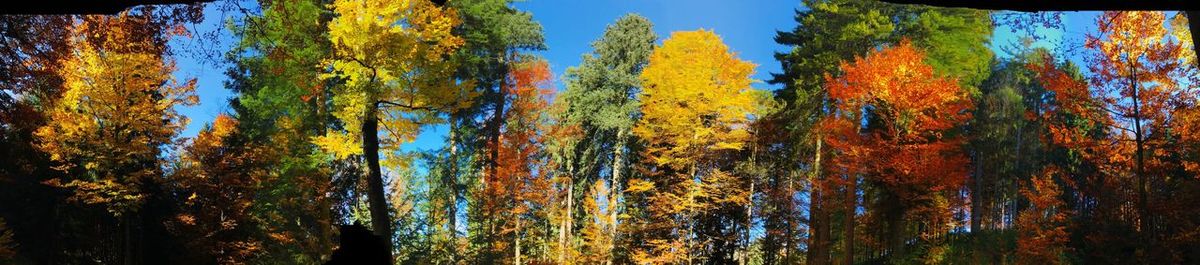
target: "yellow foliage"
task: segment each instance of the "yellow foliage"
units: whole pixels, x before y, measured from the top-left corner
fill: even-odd
[[[347,133],[339,132],[330,130],[325,135],[313,137],[312,142],[321,149],[332,154],[339,159],[345,159],[352,155],[362,155],[361,142],[361,138],[353,137]]]
[[[1174,36],[1181,47],[1181,55],[1185,65],[1195,65],[1197,62],[1197,55],[1193,46],[1193,37],[1190,30],[1188,17],[1186,16],[1184,12],[1178,12],[1170,21],[1172,35]]]
[[[631,179],[627,185],[626,192],[635,193],[648,191],[654,189],[654,183],[641,179]]]
[[[473,95],[468,88],[472,84],[455,82],[452,75],[456,65],[444,58],[464,43],[463,39],[452,34],[451,29],[461,23],[460,18],[455,10],[436,6],[427,0],[338,0],[329,5],[337,16],[329,24],[329,37],[333,45],[333,57],[326,62],[335,71],[322,77],[341,80],[345,84],[335,87],[333,115],[343,123],[343,131],[328,131],[325,135],[310,139],[320,148],[340,158],[361,154],[361,127],[368,113],[375,113],[381,127],[380,151],[386,154],[398,151],[401,145],[412,142],[419,133],[421,125],[439,122],[439,113],[467,107]],[[408,163],[383,161],[391,165],[405,165]]]
[[[647,194],[649,223],[645,229],[649,237],[644,248],[631,250],[634,260],[640,263],[681,263],[695,259],[694,254],[702,252],[701,247],[708,238],[726,236],[696,234],[692,222],[707,212],[742,207],[749,199],[746,180],[722,172],[719,168],[730,163],[724,157],[743,148],[752,139],[748,129],[752,119],[770,106],[766,93],[750,87],[755,65],[737,58],[713,31],[700,30],[685,32],[676,32],[651,54],[649,63],[642,73],[641,119],[631,131],[646,142],[643,156],[653,164],[648,170],[650,179],[632,179],[626,191]]]
[[[649,152],[658,164],[684,169],[714,149],[740,149],[749,138],[746,126],[755,112],[761,107],[762,93],[750,87],[755,65],[737,58],[714,32],[705,30],[673,33],[651,56],[649,64],[641,75],[644,87],[641,107],[643,118],[633,130],[636,135],[650,143]]]
[[[59,169],[76,177],[67,180],[51,179],[47,184],[75,191],[70,200],[105,206],[115,216],[140,206],[142,196],[136,180],[158,176],[159,170],[157,164],[160,147],[170,143],[172,139],[186,124],[187,119],[174,111],[175,106],[196,104],[197,99],[194,92],[195,80],[179,83],[172,78],[173,62],[163,57],[161,43],[155,43],[153,36],[141,36],[129,29],[152,27],[146,24],[145,18],[124,13],[114,16],[86,16],[72,28],[71,50],[59,72],[63,79],[62,97],[46,111],[47,123],[36,131],[40,149],[49,154]]]

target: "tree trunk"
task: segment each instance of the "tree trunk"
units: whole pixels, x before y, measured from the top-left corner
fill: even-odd
[[[386,198],[385,196],[378,152],[379,147],[378,128],[377,103],[370,105],[366,111],[362,125],[363,154],[367,163],[368,169],[367,183],[368,185],[368,196],[372,227],[376,234],[380,236],[388,250],[387,254],[389,262],[392,260],[391,254],[392,246],[391,238],[392,234]]]
[[[500,146],[499,138],[501,133],[501,128],[505,122],[504,116],[507,96],[506,83],[507,79],[502,77],[497,88],[497,94],[492,103],[494,110],[490,122],[490,129],[487,136],[492,146],[489,151],[490,155],[486,164],[489,168],[489,175],[493,178],[497,178],[498,154]],[[507,66],[505,63],[505,73],[507,73]]]
[[[573,248],[571,241],[573,233],[574,203],[573,205],[574,197],[573,191],[574,189],[574,174],[568,177],[566,204],[566,215],[564,219],[564,236],[562,237],[564,250],[563,253],[564,253]]]
[[[816,150],[813,167],[810,177],[811,188],[810,191],[810,208],[809,212],[810,218],[810,233],[808,255],[807,259],[809,265],[821,265],[828,264],[828,259],[829,255],[827,242],[829,237],[828,220],[828,214],[824,210],[824,202],[823,189],[819,183],[822,175],[821,171],[822,139],[818,136],[816,144]]]
[[[791,262],[791,258],[792,250],[796,248],[796,244],[794,238],[794,231],[796,222],[794,222],[795,218],[791,213],[783,216],[785,226],[786,226],[784,234],[783,261],[786,262]],[[794,200],[792,197],[795,194],[794,181],[797,178],[796,171],[789,172],[787,183],[787,194],[789,203],[785,204],[789,206],[788,211],[794,210],[793,204]]]
[[[521,239],[520,241],[521,233],[521,220],[519,216],[516,219],[516,229],[514,233],[514,245],[515,243],[514,252],[514,264],[518,265],[523,264],[521,260]]]
[[[753,197],[755,190],[755,185],[754,181],[751,181],[750,190],[747,200],[748,203],[746,207],[746,215],[745,229],[742,242],[741,251],[739,258],[739,264],[743,265],[748,264],[749,251],[750,241],[750,232],[752,224],[753,214]]]
[[[618,130],[616,141],[614,148],[613,161],[611,168],[611,172],[612,176],[610,186],[609,202],[614,202],[609,206],[610,221],[609,234],[611,242],[609,249],[610,256],[605,264],[612,264],[612,260],[614,256],[617,237],[617,225],[618,213],[616,205],[620,200],[619,199],[622,194],[621,185],[621,173],[623,168],[625,157],[625,130]]]
[[[1143,132],[1141,127],[1140,102],[1138,87],[1137,69],[1131,63],[1132,77],[1131,84],[1133,109],[1134,113],[1133,117],[1136,151],[1136,163],[1137,189],[1139,217],[1139,233],[1143,241],[1141,245],[1144,255],[1149,251],[1152,235],[1150,228],[1151,217],[1148,206],[1147,181],[1144,169],[1144,147],[1145,141]],[[1149,260],[1145,257],[1141,257],[1143,265]]]
[[[892,200],[887,207],[889,228],[889,240],[890,251],[889,256],[894,260],[901,258],[905,255],[906,250],[906,221],[904,215],[904,207],[894,200],[899,199],[892,195]]]
[[[452,248],[449,252],[451,263],[456,263],[458,255],[457,222],[457,204],[458,186],[457,182],[458,178],[458,163],[457,132],[458,126],[457,121],[452,118],[450,122],[449,139],[448,143],[450,150],[448,161],[448,173],[443,175],[443,184],[448,191],[447,198],[446,212],[447,216],[447,230],[449,233],[449,240]]]
[[[843,244],[845,255],[844,265],[854,265],[854,259],[855,220],[857,204],[857,180],[856,176],[852,174],[847,174],[848,184],[846,191],[845,205],[844,232]]]
[[[972,189],[970,194],[971,198],[971,208],[970,219],[971,217],[970,229],[972,233],[980,233],[982,220],[981,219],[983,215],[982,210],[984,207],[981,205],[984,203],[982,194],[983,192],[983,170],[982,168],[983,160],[979,150],[973,151],[975,164],[972,182]]]

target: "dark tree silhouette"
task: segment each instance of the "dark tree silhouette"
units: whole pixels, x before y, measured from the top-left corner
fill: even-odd
[[[370,230],[358,223],[351,225],[342,225],[339,227],[340,235],[340,246],[333,253],[330,260],[325,263],[325,265],[353,264],[388,264],[389,256],[389,251],[381,238],[375,235]]]

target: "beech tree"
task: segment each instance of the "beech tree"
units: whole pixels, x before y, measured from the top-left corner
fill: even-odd
[[[890,242],[893,252],[902,253],[908,233],[907,220],[921,220],[934,229],[929,233],[944,233],[951,221],[948,205],[936,203],[945,200],[964,183],[966,175],[966,159],[958,145],[962,140],[946,133],[971,117],[968,111],[972,106],[969,96],[952,79],[936,75],[931,67],[925,63],[924,54],[907,41],[902,41],[898,46],[885,48],[849,63],[842,63],[840,77],[826,76],[826,89],[834,103],[836,111],[822,122],[826,140],[837,155],[834,161],[835,168],[830,170],[831,174],[865,175],[883,186],[887,196],[896,202],[888,212]],[[864,127],[863,119],[869,120]]]
[[[1184,241],[1162,240],[1165,226],[1157,225],[1171,222],[1194,222],[1178,218],[1164,218],[1160,216],[1176,216],[1174,203],[1154,203],[1159,198],[1150,191],[1180,184],[1167,172],[1183,163],[1160,150],[1173,150],[1178,134],[1172,124],[1186,124],[1187,108],[1197,99],[1179,80],[1194,76],[1194,68],[1183,64],[1187,57],[1166,26],[1166,15],[1161,12],[1107,12],[1096,19],[1100,34],[1088,39],[1087,46],[1091,51],[1088,60],[1091,72],[1086,81],[1074,79],[1065,73],[1053,69],[1050,62],[1032,66],[1039,75],[1039,81],[1054,92],[1063,109],[1080,117],[1079,122],[1050,124],[1050,133],[1054,143],[1077,152],[1081,159],[1096,167],[1082,178],[1084,198],[1098,206],[1081,209],[1094,212],[1079,233],[1090,235],[1088,247],[1080,250],[1098,262],[1172,262],[1177,254],[1171,247],[1149,248],[1155,244],[1192,244]],[[1122,245],[1139,249],[1138,255],[1113,255],[1114,247]],[[1102,227],[1107,232],[1099,233],[1086,227]],[[1170,194],[1168,189],[1159,191]]]
[[[1060,174],[1060,170],[1052,166],[1046,168],[1041,174],[1030,179],[1029,183],[1023,185],[1021,193],[1030,200],[1031,207],[1026,209],[1021,214],[1017,225],[1020,235],[1018,241],[1017,255],[1020,262],[1030,264],[1066,264],[1065,255],[1069,235],[1066,230],[1068,214],[1061,199],[1062,190],[1055,176]]]
[[[326,78],[341,78],[346,82],[333,94],[334,114],[343,124],[344,131],[328,131],[326,135],[312,139],[316,144],[339,158],[344,158],[350,155],[364,155],[367,166],[368,198],[374,232],[386,239],[390,250],[392,233],[380,161],[381,148],[390,168],[406,168],[409,160],[397,154],[400,145],[414,140],[421,125],[437,122],[440,114],[464,107],[469,102],[461,85],[450,78],[454,68],[452,62],[443,58],[462,45],[463,40],[449,31],[461,21],[454,10],[436,6],[428,1],[399,2],[387,1],[335,1],[333,10],[338,16],[329,23],[329,38],[333,45],[331,65],[333,72]],[[384,126],[385,138],[380,140],[380,125]]]
[[[238,121],[226,115],[216,117],[210,126],[196,136],[190,145],[185,147],[178,166],[170,176],[176,193],[185,197],[180,199],[180,213],[168,222],[179,236],[191,239],[186,243],[191,249],[199,250],[196,261],[223,264],[244,264],[264,251],[262,242],[255,237],[260,224],[254,219],[251,211],[261,184],[268,175],[266,148],[246,144],[237,127]]]
[[[643,71],[641,78],[644,86],[640,97],[642,118],[633,128],[633,133],[646,143],[642,156],[648,163],[642,170],[646,176],[631,181],[626,191],[640,194],[635,198],[626,198],[646,205],[649,220],[631,221],[638,233],[644,233],[644,244],[633,251],[633,259],[639,263],[677,263],[703,261],[732,263],[732,247],[710,248],[733,242],[743,222],[731,221],[749,217],[738,214],[749,201],[748,182],[730,174],[730,159],[722,155],[742,148],[750,138],[747,127],[765,99],[765,95],[749,87],[754,65],[741,60],[711,31],[699,30],[675,33],[651,53],[650,62]]]

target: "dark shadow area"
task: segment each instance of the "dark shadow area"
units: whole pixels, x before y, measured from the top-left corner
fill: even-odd
[[[357,223],[352,225],[342,225],[339,227],[340,235],[340,246],[333,252],[331,259],[324,264],[328,265],[351,264],[388,264],[388,250],[382,239],[360,224]]]

